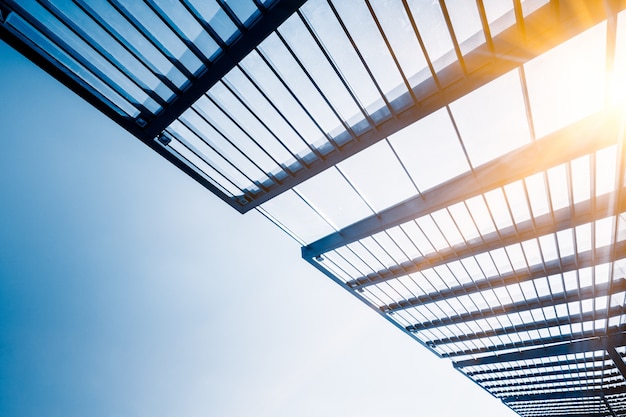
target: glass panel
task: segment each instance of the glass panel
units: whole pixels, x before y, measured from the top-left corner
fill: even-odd
[[[474,167],[481,165],[499,156],[530,142],[530,136],[521,86],[517,70],[514,70],[482,87],[468,94],[450,105],[451,109],[462,139],[471,161]]]
[[[243,60],[239,69],[244,72],[253,79],[255,83],[291,124],[305,139],[309,144],[318,143],[326,143],[326,140],[320,141],[324,133],[313,121],[305,111],[298,103],[261,58],[262,57],[255,50]],[[319,113],[313,113],[314,118],[319,116],[318,123],[322,124],[326,122],[325,116]],[[314,101],[315,97],[304,96],[299,100],[304,101]],[[326,105],[321,104],[320,111],[331,112]],[[234,69],[231,73],[235,78],[237,73]],[[267,44],[270,39],[275,39],[270,36],[263,45]],[[334,127],[337,122],[336,117],[332,123]],[[256,94],[253,92],[246,92],[246,95],[251,94]],[[257,100],[252,100],[253,104]],[[302,83],[306,82],[303,78]],[[317,98],[321,101],[318,94]],[[329,117],[333,118],[332,113]],[[300,91],[301,94],[306,91]],[[243,91],[247,91],[244,87]]]
[[[569,206],[569,185],[567,179],[566,166],[563,164],[547,170],[550,196],[553,210],[564,208]]]
[[[280,32],[284,37],[290,46],[328,100],[333,104],[335,108],[342,117],[343,120],[349,121],[354,118],[357,118],[350,123],[354,125],[357,120],[361,120],[363,116],[354,100],[350,96],[346,88],[341,82],[338,76],[318,46],[300,18],[296,14],[281,25]]]
[[[516,22],[513,7],[513,1],[509,0],[483,0],[485,11],[489,24],[492,37],[509,27],[515,25]]]
[[[617,33],[613,72],[609,75],[609,97],[612,103],[616,104],[622,102],[626,99],[626,11],[623,11],[618,14],[617,27]]]
[[[199,114],[216,128],[223,135],[261,168],[264,172],[268,173],[278,168],[278,164],[269,157],[259,145],[255,143],[212,101],[204,96],[194,104],[194,108]]]
[[[615,190],[617,152],[617,148],[615,145],[599,151],[596,154],[595,164],[596,168],[596,196],[599,196]]]
[[[414,32],[406,11],[401,2],[391,1],[372,1],[371,5],[400,65],[411,86],[415,86],[431,76],[428,70],[426,60],[422,52],[416,36]],[[378,44],[379,50],[381,45]]]
[[[449,207],[449,212],[454,220],[454,222],[460,230],[463,236],[463,237],[467,242],[480,237],[480,235],[468,210],[463,202],[461,202]]]
[[[143,2],[125,0],[119,4],[120,8],[128,16],[138,17],[139,23],[145,27],[154,41],[161,45],[162,48],[176,58],[192,73],[197,73],[204,66],[199,58],[188,49],[177,35]],[[89,1],[94,3],[94,0]]]
[[[491,218],[488,208],[482,195],[466,200],[467,206],[481,234],[484,235],[494,232],[496,229],[494,223]]]
[[[333,228],[301,198],[297,194],[290,190],[275,197],[264,203],[261,207],[306,243],[310,243],[331,233],[334,232]]]
[[[244,137],[255,143],[260,148],[266,152],[274,161],[288,165],[294,162],[292,155],[277,139],[273,134],[264,127],[251,111],[249,111],[223,83],[219,83],[209,90],[208,95],[239,127]]]
[[[177,87],[182,88],[188,81],[186,77],[173,64],[165,55],[163,51],[159,50],[154,44],[141,33],[125,18],[114,8],[107,2],[96,1],[92,0],[83,0],[80,7],[109,31],[114,34],[118,41],[122,42],[143,62],[147,65],[153,66],[156,72],[170,79]]]
[[[525,71],[536,137],[540,138],[602,108],[604,104],[605,72],[606,22],[592,28],[525,64]]]
[[[225,0],[225,2],[236,15],[240,22],[249,27],[254,19],[261,13],[257,8],[252,0]]]
[[[431,215],[432,219],[434,220],[438,227],[445,237],[450,246],[464,243],[463,236],[460,234],[459,229],[451,217],[447,209],[443,209],[435,212]]]
[[[505,194],[511,210],[513,217],[515,223],[520,223],[530,219],[529,205],[524,188],[524,185],[522,181],[516,181],[516,182],[509,184],[504,187]]]
[[[239,68],[235,68],[227,74],[223,81],[252,111],[257,116],[266,124],[272,133],[278,137],[292,153],[303,155],[309,152],[305,142],[275,109],[259,91],[255,84],[250,81]]]
[[[183,161],[223,191],[226,195],[233,196],[240,195],[241,191],[233,185],[212,167],[205,162],[205,161],[195,154],[180,142],[175,139],[172,139],[168,146],[168,150],[172,151],[176,155]]]
[[[236,26],[220,6],[215,1],[199,0],[185,0],[185,2],[194,13],[197,16],[206,22],[218,35],[226,44],[230,44],[240,33]]]
[[[574,204],[591,199],[591,189],[590,180],[591,176],[590,171],[590,160],[589,156],[583,156],[585,157],[578,158],[570,162],[571,170],[571,178],[573,190],[573,198]]]
[[[341,72],[342,75],[358,98],[362,107],[374,109],[381,107],[382,99],[350,41],[326,1],[322,0],[308,0],[302,8],[305,17]],[[351,14],[357,14],[359,19],[363,19],[362,26],[372,26],[371,18],[364,4],[360,2],[354,2],[349,4]],[[341,3],[337,3],[336,7],[356,41],[361,33],[354,33],[351,23],[350,14],[341,13]],[[378,30],[373,26],[372,31]],[[360,50],[361,45],[357,44]]]
[[[424,191],[429,189],[469,170],[469,166],[455,132],[451,121],[445,109],[442,109],[390,136],[389,141],[420,191]]]
[[[486,193],[485,196],[491,213],[498,229],[502,229],[512,225],[513,223],[510,215],[503,191],[499,188]]]
[[[284,44],[277,35],[272,34],[262,42],[258,49],[266,57],[295,95],[301,101],[305,108],[312,116],[315,122],[319,124],[324,132],[331,132],[340,126],[340,120],[325,101]],[[269,83],[275,76],[265,69],[265,64],[257,53],[252,53],[243,60],[242,64],[249,74],[253,74],[260,81],[259,86],[272,98],[274,85],[279,85],[276,81]],[[289,106],[294,106],[289,103],[287,107],[279,107],[283,113],[289,114]],[[320,133],[313,131],[313,140],[319,139]],[[306,127],[312,122],[304,121]],[[284,91],[284,87],[281,86],[279,91]],[[282,103],[278,100],[272,100],[277,103]],[[266,70],[260,74],[257,72]],[[296,109],[299,104],[295,104]]]
[[[386,141],[381,141],[358,153],[338,164],[340,170],[375,211],[379,211],[415,195],[417,191]]]
[[[349,225],[373,213],[350,185],[339,173],[337,169],[331,168],[302,183],[296,187],[296,191],[303,196],[306,201],[313,207],[337,230]]]
[[[155,0],[154,5],[159,12],[177,32],[193,43],[202,53],[206,58],[213,59],[221,50],[217,44],[200,25],[194,17],[190,15],[188,11],[177,2],[173,0]]]
[[[410,10],[427,50],[428,56],[437,71],[456,61],[456,57],[453,52],[453,44],[442,12],[439,3],[435,1],[409,0]],[[447,55],[443,60],[444,55]]]
[[[549,203],[546,188],[544,173],[539,173],[524,179],[528,192],[529,198],[531,205],[532,215],[536,217],[549,213]]]
[[[485,43],[485,38],[478,10],[475,2],[464,0],[446,0],[446,5],[457,41],[463,54],[466,54],[478,46]]]

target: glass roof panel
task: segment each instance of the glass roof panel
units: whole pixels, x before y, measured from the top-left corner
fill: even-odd
[[[577,159],[570,162],[571,170],[571,182],[573,190],[573,200],[574,204],[591,199],[590,169],[590,158],[588,155]]]
[[[596,181],[595,187],[596,197],[612,191],[615,190],[616,172],[617,148],[616,146],[612,146],[599,151],[595,154],[595,161],[596,173],[595,177]]]
[[[549,186],[549,191],[553,210],[557,210],[569,206],[569,187],[565,163],[558,166],[547,170],[547,175]]]
[[[291,94],[289,90],[279,80],[258,52],[254,51],[241,62],[240,69],[252,79],[259,88],[285,117],[298,132],[310,144],[319,143],[324,134],[322,128],[317,126],[334,126],[338,123],[335,117],[316,92],[312,92],[311,96],[307,95],[300,98],[301,102],[308,100],[309,107],[305,110]],[[281,44],[275,35],[267,38],[259,49],[260,51],[264,46],[269,50],[273,50],[271,46]],[[303,78],[296,85],[305,90],[307,85],[313,90],[312,86],[300,71],[293,74],[298,74]],[[312,117],[307,114],[307,109]],[[301,94],[306,91],[299,91]],[[230,72],[234,75],[235,71]],[[292,69],[296,71],[297,67]]]
[[[605,97],[606,31],[606,23],[601,23],[529,62],[524,65],[532,114],[536,135],[540,138],[589,114],[602,109]],[[585,57],[582,61],[581,56]]]
[[[463,54],[466,54],[478,46],[485,42],[485,38],[479,13],[475,2],[471,2],[464,0],[446,0],[446,5],[457,41]]]
[[[351,34],[356,45],[366,62],[376,81],[389,101],[393,100],[407,92],[407,88],[403,81],[401,74],[388,49],[372,15],[365,2],[356,2],[334,1],[334,4]],[[385,16],[393,6],[385,7]],[[404,20],[405,27],[410,28],[407,20]],[[395,26],[401,26],[402,21],[397,21]],[[396,8],[401,7],[399,2],[396,2]],[[418,48],[415,55],[419,56]]]
[[[281,27],[279,31],[286,40],[289,46],[295,53],[306,69],[311,75],[315,83],[341,116],[342,120],[354,122],[349,124],[355,124],[364,117],[356,103],[350,95],[347,89],[341,82],[339,77],[306,27],[302,20],[298,15],[294,15],[285,22]]]
[[[235,68],[222,80],[252,111],[252,113],[259,117],[268,128],[292,153],[303,155],[309,150],[304,139],[290,126],[286,120],[267,99],[259,90],[255,84],[247,78],[240,68]]]
[[[301,10],[325,48],[357,97],[362,107],[378,108],[382,103],[382,99],[373,82],[359,58],[355,49],[352,45],[330,7],[328,2],[324,0],[314,0],[306,2]],[[363,4],[354,2],[351,6],[351,12],[358,14],[359,18],[372,20],[365,8],[365,15],[357,5]],[[354,29],[347,18],[351,16],[340,13],[350,31]],[[341,2],[335,6],[341,13]],[[362,35],[353,32],[350,36]],[[363,21],[362,25],[367,25],[368,21]]]
[[[222,83],[218,83],[208,91],[207,95],[211,101],[223,111],[228,118],[233,121],[227,124],[236,124],[240,131],[239,135],[242,139],[245,138],[253,142],[266,153],[274,162],[291,164],[294,160],[291,153],[266,127],[262,125],[256,115],[244,106],[237,96]]]
[[[524,187],[524,183],[521,181],[516,181],[516,182],[508,184],[504,187],[505,194],[515,223],[520,223],[530,219],[529,205]]]
[[[516,22],[513,7],[513,1],[509,0],[483,0],[486,16],[489,23],[491,35],[494,36],[509,27],[514,25]]]
[[[370,1],[371,5],[387,38],[405,76],[409,80],[411,87],[415,86],[431,76],[428,70],[426,60],[422,52],[416,36],[408,17],[407,11],[403,6],[401,2],[390,1]],[[382,47],[379,41],[378,48]]]
[[[381,141],[376,144],[339,163],[338,168],[375,211],[379,211],[416,194],[417,190],[390,147],[387,141]]]
[[[233,21],[228,16],[224,10],[215,1],[197,0],[184,0],[185,5],[193,12],[195,16],[201,19],[209,25],[213,29],[223,42],[230,44],[241,33]]]
[[[469,166],[450,119],[446,111],[442,109],[390,136],[389,140],[392,146],[418,188],[422,192],[465,172],[469,171]]]
[[[523,96],[517,70],[514,70],[452,103],[450,107],[471,162],[474,167],[481,165],[503,154],[513,150],[530,142],[530,135],[525,113],[525,108]]]
[[[610,75],[609,93],[611,101],[613,104],[622,103],[626,98],[626,12],[624,10],[618,14],[616,40],[616,47],[615,51],[613,71]]]
[[[260,13],[260,12],[252,0],[224,0],[226,4],[235,14],[238,20],[246,26],[250,27],[249,26]]]
[[[290,190],[264,203],[261,207],[297,236],[304,242],[311,242],[335,231],[326,221],[297,194],[294,191]]]
[[[143,26],[150,37],[151,37],[165,50],[180,61],[191,73],[196,74],[204,67],[201,60],[204,57],[199,57],[187,48],[180,37],[168,27],[166,23],[153,11],[143,2],[129,1],[117,2],[116,0],[115,8],[128,17],[135,19],[137,24]],[[213,56],[212,51],[207,58]]]
[[[439,2],[433,1],[427,2],[420,0],[409,0],[410,11],[425,45],[430,60],[433,64],[436,71],[438,71],[452,62],[456,61],[454,54],[449,52],[453,51],[453,45]],[[441,59],[446,55],[445,59]]]
[[[373,213],[363,200],[340,173],[337,169],[331,168],[300,184],[295,188],[297,192],[329,222],[335,229],[340,229],[372,214]]]

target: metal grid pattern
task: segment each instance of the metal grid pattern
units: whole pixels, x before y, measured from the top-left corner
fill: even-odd
[[[0,35],[179,168],[241,212],[255,208],[302,244],[303,258],[439,357],[449,358],[458,370],[522,416],[626,416],[626,197],[624,189],[624,110],[618,94],[619,74],[626,73],[626,3],[622,1],[399,1],[385,6],[379,1],[183,1],[179,4],[162,0],[110,1],[0,0]]]

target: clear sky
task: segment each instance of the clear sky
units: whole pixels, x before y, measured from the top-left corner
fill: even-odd
[[[438,359],[301,259],[298,244],[256,212],[240,215],[0,41],[0,123],[2,146],[0,153],[0,416],[118,417],[223,416],[231,417],[456,416],[507,417],[515,414],[453,369],[449,361]]]

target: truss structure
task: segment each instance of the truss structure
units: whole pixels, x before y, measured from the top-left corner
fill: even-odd
[[[624,159],[626,76],[626,2],[619,0],[442,0],[431,2],[412,0],[346,2],[335,0],[164,1],[0,0],[0,37],[218,197],[242,213],[255,208],[302,244],[302,258],[437,356],[450,359],[456,369],[522,416],[626,416],[626,204]]]

